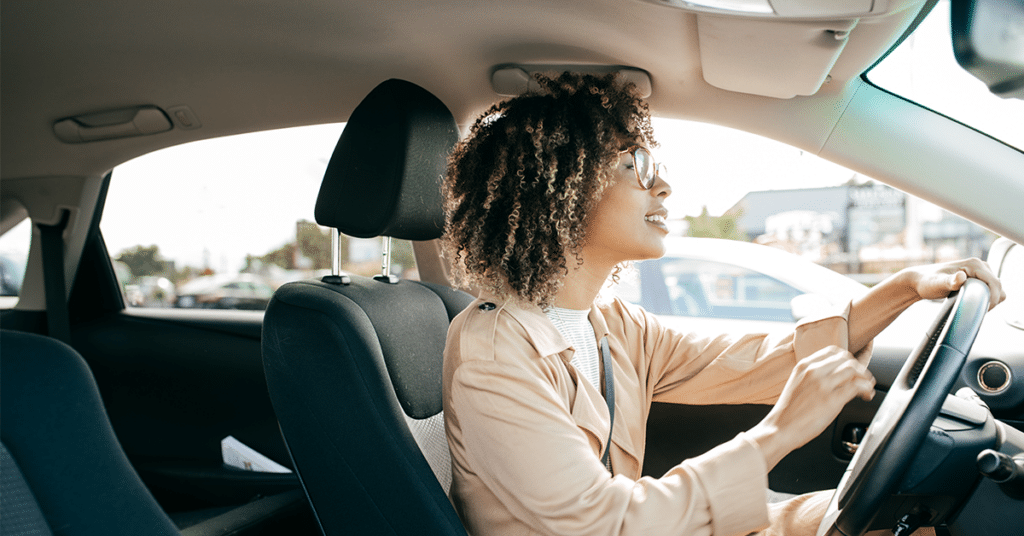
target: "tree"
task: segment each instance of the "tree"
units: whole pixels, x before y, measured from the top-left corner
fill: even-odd
[[[162,258],[157,245],[145,246],[138,245],[122,251],[115,259],[127,265],[132,274],[135,279],[146,276],[153,275],[164,275],[168,270],[168,262]]]
[[[700,215],[695,217],[687,215],[685,218],[689,224],[686,236],[716,238],[743,241],[749,240],[739,227],[739,222],[742,212],[729,212],[717,217],[710,216],[705,204]]]
[[[246,255],[246,266],[245,270],[250,270],[253,265],[253,261],[258,261],[264,265],[275,265],[285,269],[293,269],[294,265],[295,251],[296,247],[294,242],[290,242],[262,256]]]

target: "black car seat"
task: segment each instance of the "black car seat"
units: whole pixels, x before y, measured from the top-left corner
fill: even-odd
[[[446,494],[450,479],[450,459],[444,433],[441,397],[442,358],[449,321],[473,299],[470,295],[442,286],[383,275],[373,279],[352,275],[294,282],[278,288],[265,313],[262,348],[270,396],[292,461],[324,534],[466,534]],[[443,227],[440,184],[447,156],[458,139],[458,127],[446,106],[423,88],[401,80],[388,80],[374,89],[352,113],[330,161],[316,202],[316,222],[351,236],[427,240],[439,237]]]
[[[0,534],[134,535],[144,533],[155,536],[177,535],[178,531],[143,484],[123,453],[104,410],[96,384],[86,363],[70,346],[48,337],[5,330],[0,335],[0,404],[3,413],[0,422]]]
[[[2,536],[44,536],[52,534],[68,536],[236,536],[259,533],[266,525],[284,517],[289,520],[306,506],[300,489],[260,498],[230,509],[218,509],[214,516],[196,512],[197,521],[180,531],[155,500],[133,468],[115,436],[90,369],[82,357],[69,346],[51,337],[0,329],[0,531]]]

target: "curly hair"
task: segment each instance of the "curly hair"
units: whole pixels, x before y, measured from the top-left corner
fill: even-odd
[[[568,271],[568,259],[573,258],[579,264],[588,215],[611,180],[621,149],[640,142],[655,145],[648,107],[632,83],[622,83],[615,74],[598,76],[567,72],[555,77],[535,75],[541,89],[495,104],[477,119],[466,138],[459,143],[450,157],[444,186],[446,225],[443,241],[444,252],[452,264],[455,282],[486,289],[504,298],[513,297],[542,306],[550,305]]]

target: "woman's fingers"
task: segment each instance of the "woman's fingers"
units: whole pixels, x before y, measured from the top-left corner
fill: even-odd
[[[913,269],[918,275],[917,291],[919,296],[924,299],[942,299],[951,292],[959,289],[966,281],[969,276],[982,280],[990,287],[990,310],[1007,298],[999,280],[986,262],[976,258],[971,258],[951,262],[917,267]]]
[[[959,272],[964,274],[964,281],[969,277],[973,277],[981,280],[989,286],[990,292],[990,309],[1002,302],[1006,297],[1005,291],[1002,288],[1001,282],[992,270],[988,263],[976,258],[971,258],[963,261],[957,261],[964,265],[960,268]]]
[[[850,370],[850,376],[845,382],[846,390],[841,398],[845,400],[844,405],[855,397],[859,397],[865,400],[871,400],[874,395],[875,380],[873,376],[862,363],[853,359],[853,364],[848,366],[844,365],[845,369]]]
[[[831,346],[818,351],[798,362],[785,386],[778,402],[765,419],[751,431],[771,465],[783,456],[805,444],[825,430],[849,401],[857,395],[869,400],[874,394],[875,380],[864,364],[856,360],[850,352],[835,346]]]
[[[850,352],[831,345],[798,362],[776,407],[780,425],[784,428],[787,423],[800,423],[799,426],[805,426],[816,435],[830,423],[853,397],[860,396],[870,399],[873,395],[875,380],[864,364],[856,360]]]
[[[949,290],[952,291],[958,290],[966,281],[968,277],[966,272],[962,270],[957,270],[953,275],[949,277],[950,282],[949,285]]]

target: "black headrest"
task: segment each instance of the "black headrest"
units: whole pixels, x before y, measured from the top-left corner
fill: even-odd
[[[363,238],[382,236],[411,240],[427,240],[439,237],[443,229],[441,183],[448,155],[458,140],[458,127],[450,111],[441,101],[423,88],[406,81],[391,79],[382,83],[369,93],[352,113],[329,162],[316,203],[315,218],[320,225],[336,228],[347,235]]]

